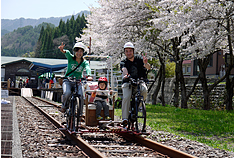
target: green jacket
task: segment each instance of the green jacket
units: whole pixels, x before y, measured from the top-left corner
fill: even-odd
[[[78,79],[82,78],[83,77],[83,73],[82,75],[84,69],[86,69],[86,72],[89,77],[91,75],[91,71],[88,61],[84,60],[80,66],[73,72],[69,75],[67,76],[71,77],[72,76],[77,78]],[[66,51],[65,55],[68,60],[68,62],[66,74],[65,76],[79,65],[77,61],[75,60],[73,60],[74,55],[71,54],[69,50],[64,50]]]

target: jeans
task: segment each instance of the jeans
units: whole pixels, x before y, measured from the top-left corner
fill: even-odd
[[[68,81],[70,80],[64,79],[62,86],[63,90],[63,99],[62,108],[64,109],[68,108],[69,105],[67,105],[68,98],[69,100],[72,93],[71,88],[72,90],[72,87],[77,83],[73,82]],[[83,109],[84,101],[83,91],[84,91],[82,83],[81,82],[78,86],[78,94],[82,95],[81,96],[81,100],[80,105],[81,106],[80,117],[83,113]]]

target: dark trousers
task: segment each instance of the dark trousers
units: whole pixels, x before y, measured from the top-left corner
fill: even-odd
[[[109,116],[109,107],[106,103],[105,101],[97,100],[95,101],[96,109],[96,117],[100,116],[100,114],[103,107],[105,117]]]

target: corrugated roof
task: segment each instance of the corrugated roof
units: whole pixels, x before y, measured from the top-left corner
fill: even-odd
[[[191,60],[185,60],[184,59],[183,64],[191,64]]]
[[[65,68],[66,66],[67,68],[67,64],[63,64],[53,65],[44,64],[36,62],[32,62],[29,66],[30,71],[31,70],[35,70],[34,71],[43,73],[47,72],[51,72],[60,70]]]
[[[68,63],[67,59],[60,59],[44,58],[35,58],[19,57],[15,57],[1,56],[1,65],[9,64],[13,62],[16,62],[20,60],[26,60],[30,62],[35,62],[49,65],[53,65],[66,64]]]
[[[43,58],[35,58],[19,57],[15,57],[1,56],[1,65],[4,65],[20,61],[21,60],[25,60],[29,62],[31,62],[31,66],[30,64],[32,70],[47,72],[51,69],[54,71],[57,71],[61,66],[61,69],[65,67],[66,67],[67,63],[68,63],[67,59],[61,59]],[[104,61],[90,61],[90,68],[93,69],[106,69],[107,67],[107,63]],[[37,67],[32,68],[33,64],[35,64],[33,65],[38,67],[36,68]]]

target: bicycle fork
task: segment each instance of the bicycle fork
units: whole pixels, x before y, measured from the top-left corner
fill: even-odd
[[[76,97],[72,96],[71,101],[71,106],[70,117],[71,115],[70,120],[70,126],[69,124],[70,130],[75,131],[75,110],[76,106],[75,102],[75,98]]]

